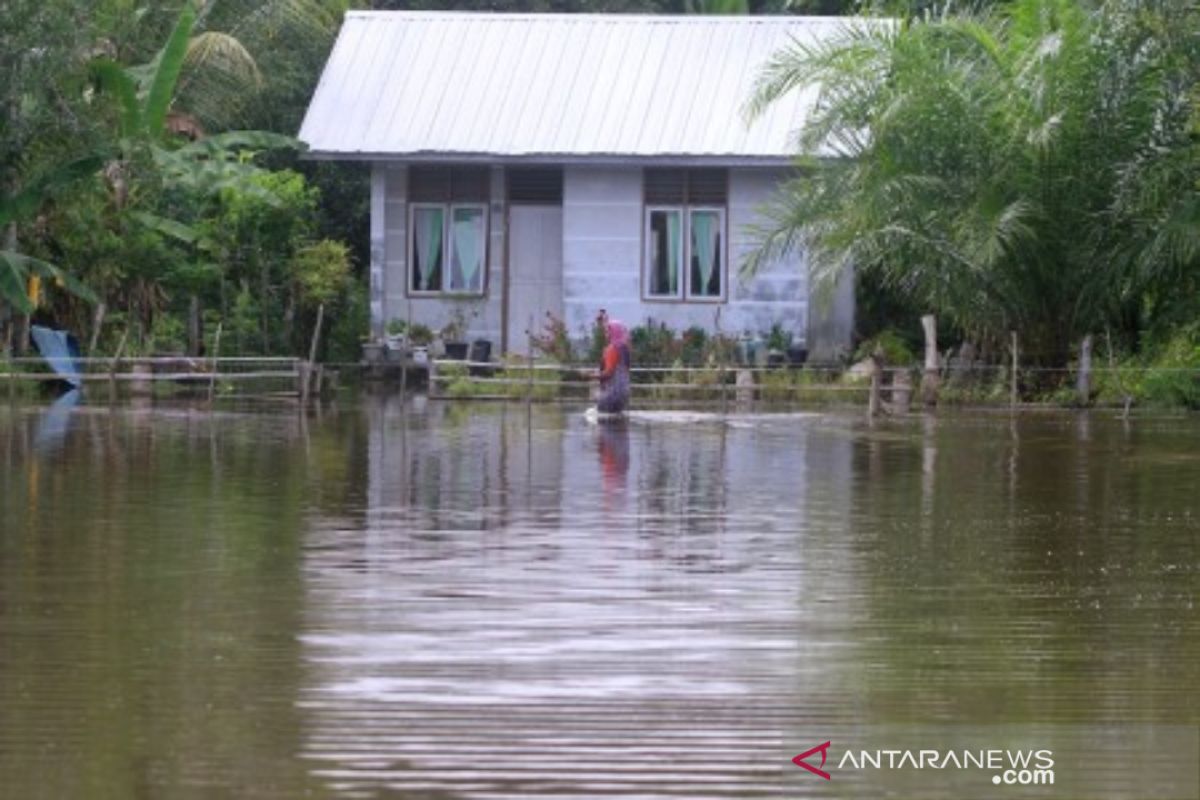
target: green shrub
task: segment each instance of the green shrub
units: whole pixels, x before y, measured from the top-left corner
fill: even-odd
[[[704,329],[694,325],[683,332],[679,346],[681,362],[687,366],[700,366],[704,363],[708,345],[708,334]]]
[[[772,326],[766,338],[766,344],[769,350],[781,352],[786,352],[791,345],[792,339],[792,333],[784,329],[781,323],[776,322]]]
[[[434,335],[432,329],[428,326],[421,323],[413,323],[408,326],[408,337],[413,346],[427,346],[433,341]]]
[[[150,333],[150,351],[154,353],[181,353],[185,351],[187,337],[186,330],[183,320],[176,316],[164,313],[155,316]]]
[[[293,256],[290,263],[291,274],[297,286],[300,302],[310,308],[333,303],[343,296],[350,277],[351,264],[348,246],[340,242],[331,240],[323,240],[298,250]]]
[[[682,343],[677,340],[672,330],[663,323],[634,327],[631,333],[632,362],[634,367],[661,367],[674,364],[681,354]]]
[[[908,366],[917,362],[916,356],[902,337],[895,331],[889,328],[872,337],[861,342],[855,353],[854,358],[856,362],[870,358],[878,346],[882,351],[885,364],[889,366]]]
[[[1151,362],[1138,388],[1140,396],[1148,403],[1155,405],[1200,409],[1200,342],[1194,329],[1184,331],[1172,338]]]

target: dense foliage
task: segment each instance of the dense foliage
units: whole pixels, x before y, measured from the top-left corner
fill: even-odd
[[[774,212],[760,256],[803,243],[811,249],[816,276],[828,282],[852,264],[882,290],[949,320],[962,336],[993,343],[1019,330],[1029,354],[1045,363],[1064,365],[1081,336],[1108,331],[1128,350],[1200,312],[1200,148],[1197,108],[1200,98],[1200,11],[1188,0],[1114,0],[1093,7],[1078,0],[1016,0],[990,13],[925,16],[896,22],[865,19],[846,26],[836,41],[796,45],[774,58],[753,106],[758,109],[798,85],[815,82],[821,86],[820,103],[803,130],[806,165]]]
[[[345,7],[331,0],[184,2],[161,7],[106,0],[84,12],[73,3],[16,1],[0,23],[0,46],[10,80],[0,97],[3,114],[0,225],[5,225],[0,259],[0,337],[21,347],[25,319],[10,314],[33,311],[35,320],[64,326],[111,353],[118,339],[128,341],[127,351],[203,351],[218,324],[228,330],[226,352],[297,352],[312,322],[314,297],[339,316],[341,355],[353,353],[365,314],[365,300],[349,278],[354,258],[348,247],[326,240],[353,237],[367,197],[360,175],[341,175],[300,163],[294,134]],[[325,221],[320,186],[328,182],[339,205],[339,230]],[[358,203],[344,203],[346,194],[363,195]]]
[[[852,263],[859,273],[861,317],[872,331],[932,310],[948,335],[1000,351],[1010,329],[1021,332],[1024,353],[1054,366],[1069,362],[1081,336],[1093,332],[1131,363],[1182,363],[1193,350],[1200,303],[1200,11],[1189,0],[1019,0],[949,5],[913,0],[872,3],[843,0],[425,0],[409,3],[378,1],[352,4],[380,8],[667,13],[849,13],[869,8],[880,15],[847,23],[839,39],[777,53],[754,102],[760,107],[801,83],[820,83],[821,100],[802,136],[807,159],[764,234],[764,253],[805,243],[819,278],[830,280]],[[366,327],[367,189],[365,167],[302,161],[293,140],[348,0],[211,0],[139,5],[131,0],[10,0],[0,18],[0,282],[0,345],[22,343],[25,313],[66,326],[105,353],[127,338],[130,350],[203,350],[221,324],[225,352],[291,353],[304,351],[317,308],[324,303],[334,336],[330,358],[351,358]]]

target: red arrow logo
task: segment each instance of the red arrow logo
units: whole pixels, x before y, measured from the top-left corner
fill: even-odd
[[[821,754],[821,767],[825,766],[827,755],[827,751],[831,744],[830,740],[826,742],[802,753],[796,756],[792,759],[793,763],[827,780],[831,780],[831,775],[823,770],[809,764],[804,760],[818,752]]]

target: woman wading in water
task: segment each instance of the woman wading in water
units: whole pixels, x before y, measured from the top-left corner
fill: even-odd
[[[631,355],[628,331],[622,323],[603,316],[602,320],[605,329],[607,344],[603,352],[601,366],[597,374],[600,389],[596,407],[598,412],[608,414],[621,414],[627,409],[630,395],[630,373]]]

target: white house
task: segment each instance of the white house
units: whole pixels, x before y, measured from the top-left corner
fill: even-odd
[[[437,327],[457,318],[467,324],[470,338],[487,338],[507,352],[525,352],[531,323],[539,330],[547,312],[563,317],[572,333],[580,336],[601,307],[632,326],[652,320],[679,330],[695,325],[729,334],[764,333],[778,322],[822,361],[848,348],[854,312],[853,283],[847,279],[828,303],[813,304],[803,254],[796,254],[742,282],[738,267],[755,242],[751,229],[760,208],[793,169],[796,130],[816,97],[811,90],[793,92],[751,123],[742,110],[767,57],[794,39],[807,40],[830,34],[841,21],[832,18],[692,16],[502,14],[443,12],[348,12],[299,133],[313,158],[365,160],[372,164],[370,293],[372,324],[377,333],[394,317]]]

